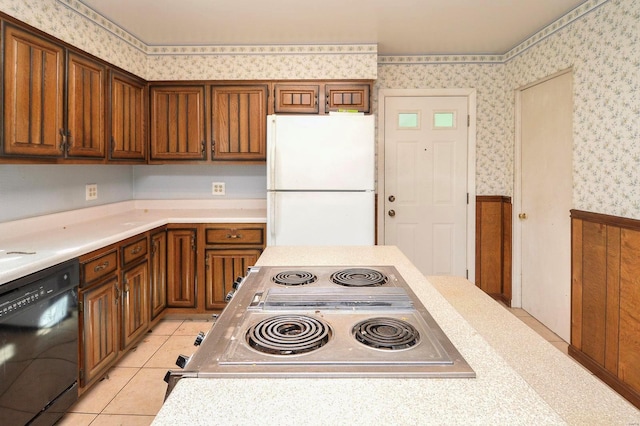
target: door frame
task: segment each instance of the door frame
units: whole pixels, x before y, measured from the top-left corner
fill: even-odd
[[[522,126],[522,99],[521,99],[523,91],[564,74],[573,72],[573,67],[569,67],[540,79],[515,89],[515,119],[514,160],[513,207],[512,212],[513,234],[512,271],[512,295],[511,306],[520,308],[522,305],[522,224],[518,216],[522,211],[522,172],[521,168],[522,156],[522,140],[521,136]]]
[[[384,206],[385,192],[385,102],[387,97],[466,97],[469,117],[469,124],[467,130],[467,190],[468,194],[467,213],[467,277],[470,282],[475,283],[475,260],[476,190],[476,104],[477,92],[475,88],[457,88],[453,89],[378,89],[377,120],[377,192],[378,196],[377,211],[377,240],[379,244],[385,244]]]

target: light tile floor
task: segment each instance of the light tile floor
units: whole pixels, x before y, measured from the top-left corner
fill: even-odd
[[[202,319],[190,320],[168,318],[162,320],[146,334],[142,341],[122,358],[117,365],[110,369],[103,379],[86,392],[60,421],[58,425],[71,426],[129,425],[136,426],[150,425],[163,402],[166,390],[166,384],[163,379],[168,369],[179,369],[175,364],[178,354],[190,355],[197,349],[193,344],[198,331],[208,331],[212,325],[211,320]]]
[[[138,426],[150,425],[163,402],[167,384],[162,380],[168,369],[177,369],[175,362],[178,354],[191,355],[196,349],[193,343],[199,331],[207,331],[212,325],[211,320],[199,319],[180,319],[168,318],[160,321],[144,338],[139,344],[122,358],[108,373],[103,379],[87,392],[81,396],[79,400],[61,420],[58,424],[64,426],[103,425],[113,426],[117,425]],[[504,307],[511,312],[547,340],[566,354],[568,344],[525,311],[518,308]]]

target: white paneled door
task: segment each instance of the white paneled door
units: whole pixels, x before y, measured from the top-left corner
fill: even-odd
[[[452,275],[465,276],[467,272],[467,184],[468,98],[463,96],[393,96],[385,98],[384,161],[385,166],[384,210],[385,244],[395,245],[426,275]]]
[[[572,74],[568,72],[527,88],[520,92],[520,146],[521,204],[518,212],[521,237],[521,278],[522,308],[544,324],[567,342],[570,338],[571,235],[570,211],[572,204]]]

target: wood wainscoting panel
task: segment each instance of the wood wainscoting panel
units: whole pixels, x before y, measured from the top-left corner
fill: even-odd
[[[582,313],[582,351],[600,364],[604,365],[605,339],[606,295],[606,227],[600,224],[585,222],[583,226],[583,250]]]
[[[635,389],[640,391],[640,232],[635,230],[621,229],[621,240],[619,296],[620,307],[619,312],[619,363],[618,374],[621,379]]]
[[[476,196],[476,271],[475,282],[478,287],[494,298],[500,300],[509,306],[511,302],[511,293],[512,223],[511,215],[512,209],[510,198],[501,196]]]
[[[572,325],[571,342],[568,353],[640,409],[640,221],[632,219],[571,210],[572,226]]]

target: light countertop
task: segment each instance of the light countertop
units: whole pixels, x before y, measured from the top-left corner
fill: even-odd
[[[219,200],[144,200],[130,201],[0,223],[0,285],[4,283],[79,256],[163,225],[170,223],[266,223],[266,200],[239,200],[223,199]]]
[[[156,417],[153,425],[294,424],[352,425],[403,424],[615,424],[628,425],[640,423],[640,412],[569,357],[557,349],[467,280],[459,277],[424,277],[397,248],[388,246],[371,247],[268,247],[258,261],[258,265],[285,266],[326,265],[394,265],[477,374],[475,379],[354,379],[350,378],[240,379],[182,379],[178,383]]]

